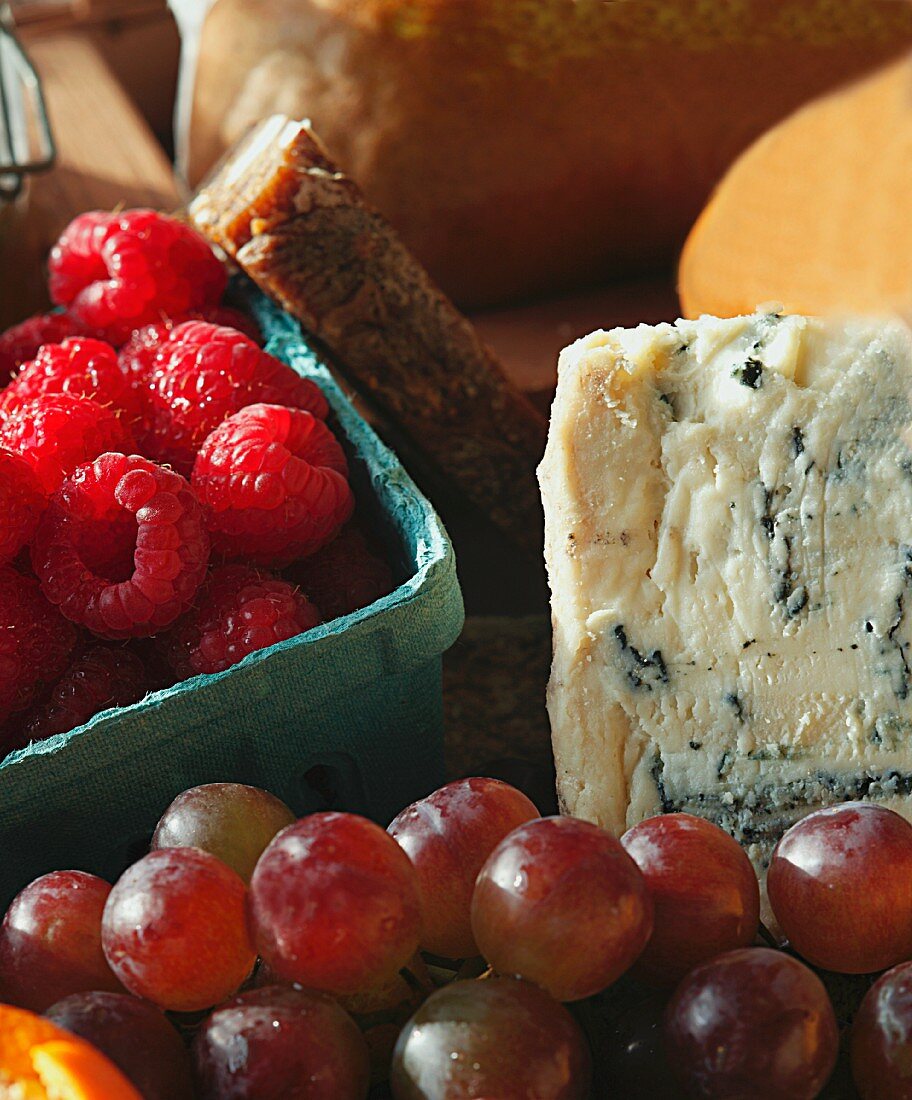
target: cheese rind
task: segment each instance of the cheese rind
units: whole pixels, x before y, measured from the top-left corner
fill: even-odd
[[[656,811],[684,810],[712,817],[746,844],[765,847],[807,808],[844,798],[879,798],[904,810],[912,785],[912,624],[907,613],[912,595],[912,340],[900,323],[760,314],[594,333],[563,351],[547,449],[539,471],[546,519],[546,556],[552,592],[554,656],[548,700],[561,801],[568,812],[597,821],[618,833]]]

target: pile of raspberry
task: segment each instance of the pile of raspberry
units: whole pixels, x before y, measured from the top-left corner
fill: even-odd
[[[0,754],[81,724],[103,708],[128,705],[175,680],[222,671],[251,654],[367,604],[392,589],[392,574],[356,522],[345,453],[326,422],[330,408],[320,388],[262,349],[260,333],[252,319],[222,303],[227,274],[205,240],[183,222],[150,210],[86,213],[70,223],[49,256],[49,291],[58,311],[30,318],[0,335]]]

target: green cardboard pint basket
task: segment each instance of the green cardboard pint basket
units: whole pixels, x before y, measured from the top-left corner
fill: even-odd
[[[151,831],[168,802],[181,790],[200,783],[229,780],[250,783],[273,791],[299,813],[330,807],[356,810],[386,824],[403,806],[443,782],[441,655],[459,635],[464,615],[452,548],[438,517],[394,456],[359,416],[332,377],[304,341],[298,324],[245,284],[239,292],[263,328],[268,350],[320,385],[332,406],[334,427],[347,450],[358,507],[381,535],[400,582],[393,592],[369,606],[250,656],[224,673],[197,677],[153,694],[133,706],[103,712],[83,726],[11,754],[0,765],[0,901],[4,905],[29,880],[54,868],[79,868],[113,879],[145,849]]]

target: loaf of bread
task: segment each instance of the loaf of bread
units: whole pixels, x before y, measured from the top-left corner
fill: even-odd
[[[365,201],[357,185],[339,170],[308,126],[277,115],[259,126],[203,187],[189,208],[197,228],[224,249],[265,292],[290,312],[323,347],[335,368],[360,392],[455,486],[518,544],[540,554],[543,522],[534,469],[544,450],[547,423],[510,381],[471,325],[433,283],[384,218]]]
[[[447,293],[463,307],[509,302],[670,264],[692,222],[725,169],[752,140],[801,103],[912,46],[912,3],[886,0],[448,0],[217,0],[202,32],[190,134],[190,176],[195,183],[248,126],[275,112],[310,118],[333,157],[359,184]]]

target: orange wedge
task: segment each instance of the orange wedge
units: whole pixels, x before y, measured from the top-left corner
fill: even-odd
[[[0,1100],[142,1100],[140,1094],[121,1072],[95,1048],[39,1016],[21,1009],[0,1004]]]

